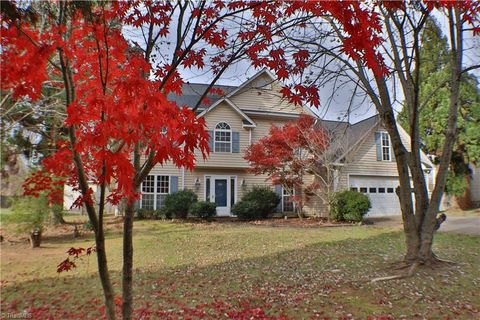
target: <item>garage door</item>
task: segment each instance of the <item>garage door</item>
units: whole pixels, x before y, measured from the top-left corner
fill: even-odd
[[[399,201],[394,189],[399,185],[398,177],[392,177],[350,176],[349,179],[350,189],[364,193],[370,198],[371,204],[371,208],[367,215],[368,216],[378,216],[399,215],[401,212]]]

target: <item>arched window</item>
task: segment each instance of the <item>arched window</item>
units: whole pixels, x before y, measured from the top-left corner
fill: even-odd
[[[232,148],[232,133],[231,128],[229,124],[225,122],[221,122],[216,125],[214,133],[215,140],[214,141],[214,152],[231,152]]]

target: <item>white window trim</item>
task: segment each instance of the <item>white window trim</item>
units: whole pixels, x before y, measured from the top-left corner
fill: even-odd
[[[211,175],[204,175],[204,188],[203,192],[204,196],[203,195],[204,200],[209,202],[212,200],[208,199],[207,198],[207,193],[206,195],[207,189],[207,179],[211,179]],[[211,189],[210,192],[211,194]]]
[[[381,131],[380,133],[380,137],[381,151],[382,161],[384,161],[388,162],[392,161],[392,151],[391,140],[389,135],[388,132],[384,131]],[[384,151],[383,153],[384,148],[388,148],[388,155],[389,159],[388,160],[384,159]],[[388,146],[384,145],[384,135],[386,135],[388,140]]]
[[[232,153],[233,145],[233,133],[231,125],[228,122],[224,121],[219,121],[215,126],[213,133],[214,137],[213,142],[213,152],[216,153],[216,152],[221,153]],[[217,144],[216,137],[216,132],[229,132],[230,134],[230,140],[229,142],[230,146],[230,150],[229,152],[225,151],[217,151],[216,148],[216,142]],[[220,123],[224,123],[228,125],[231,128],[229,129],[217,129],[217,127]],[[224,141],[219,141],[217,142],[225,144],[228,142]]]
[[[284,209],[284,198],[287,197],[291,197],[295,195],[295,190],[293,190],[293,195],[291,195],[285,194],[285,189],[282,185],[282,190],[281,207],[281,213],[286,212]],[[295,202],[292,199],[293,211],[287,211],[288,212],[295,212],[296,208]]]
[[[232,204],[236,204],[238,201],[238,181],[237,176],[232,176],[234,175],[230,176],[230,183],[231,185],[231,180],[233,177],[234,181],[234,191],[231,190],[231,194],[230,196],[234,195],[234,203]],[[230,207],[232,207],[231,202],[230,200]]]
[[[141,192],[140,204],[139,208],[143,208],[142,203],[142,198],[144,194],[154,194],[153,210],[157,210],[157,195],[167,195],[171,193],[171,175],[159,174],[152,174],[149,176],[154,176],[154,191],[153,193],[147,192],[149,193],[144,193],[142,189],[142,185],[140,186]],[[157,180],[159,176],[167,176],[168,178],[168,193],[161,193],[157,192]]]

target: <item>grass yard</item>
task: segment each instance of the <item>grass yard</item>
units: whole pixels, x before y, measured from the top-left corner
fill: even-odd
[[[323,318],[366,319],[369,315],[385,319],[468,319],[479,318],[480,300],[479,294],[480,274],[479,237],[449,234],[437,234],[435,243],[436,251],[442,257],[460,262],[457,266],[435,270],[429,275],[424,270],[412,278],[372,284],[368,281],[373,277],[391,274],[392,263],[401,259],[404,249],[402,233],[395,227],[364,226],[319,228],[270,227],[236,223],[189,224],[156,221],[142,221],[135,224],[135,319],[258,319],[275,318],[300,319]],[[1,299],[2,315],[29,312],[36,319],[96,319],[103,315],[101,287],[96,273],[96,261],[93,256],[79,260],[75,271],[60,275],[56,274],[56,265],[66,257],[65,251],[71,247],[87,247],[93,244],[92,237],[88,235],[76,240],[66,236],[46,239],[42,248],[33,250],[22,244],[2,244],[1,259],[2,294]],[[121,248],[122,241],[119,229],[110,229],[108,236],[109,263],[116,292],[120,294]]]

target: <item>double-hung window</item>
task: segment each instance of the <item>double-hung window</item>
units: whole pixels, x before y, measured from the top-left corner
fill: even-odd
[[[163,175],[148,175],[144,180],[141,187],[142,195],[140,204],[141,208],[151,210],[155,210],[159,209],[164,206],[165,197],[169,194],[170,186],[170,177]]]
[[[231,128],[229,124],[225,122],[221,122],[216,125],[214,132],[214,152],[232,152],[232,132]]]
[[[294,212],[295,207],[294,204],[293,197],[285,188],[281,188],[283,189],[282,196],[282,211],[285,212]]]
[[[391,161],[391,144],[389,136],[387,132],[382,132],[381,135],[381,142],[382,160],[385,161]]]

